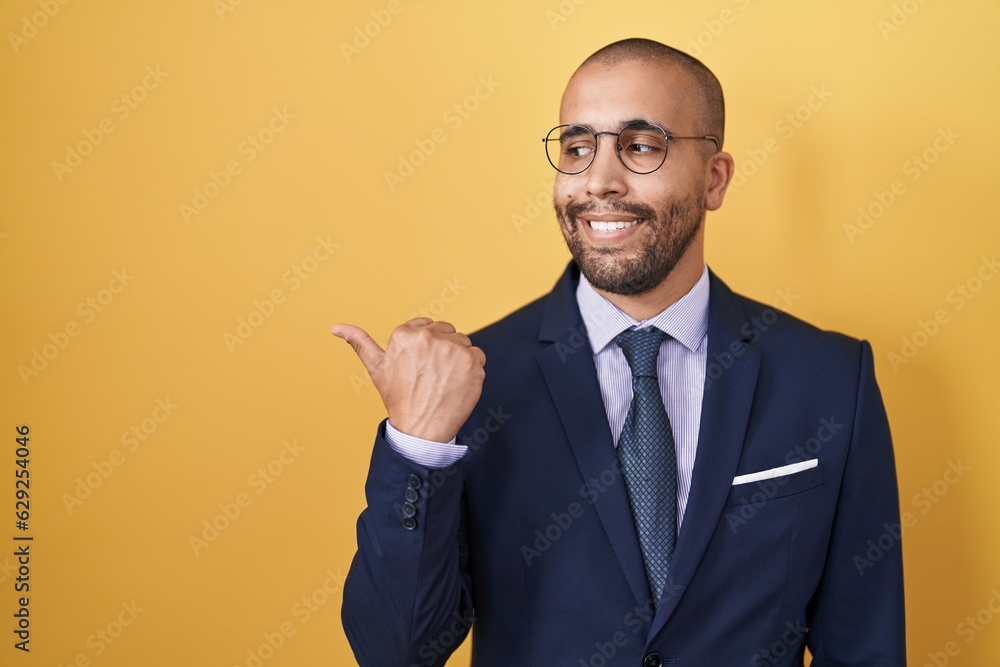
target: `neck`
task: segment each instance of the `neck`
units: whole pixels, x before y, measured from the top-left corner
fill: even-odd
[[[687,252],[669,274],[658,286],[644,293],[635,295],[623,295],[610,293],[596,288],[594,289],[618,308],[634,319],[640,321],[648,320],[662,312],[690,291],[700,278],[703,270],[704,260],[702,253]]]

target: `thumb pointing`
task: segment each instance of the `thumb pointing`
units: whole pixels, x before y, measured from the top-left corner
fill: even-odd
[[[331,332],[349,343],[353,348],[370,375],[377,369],[385,354],[384,350],[369,335],[365,330],[353,325],[341,323],[334,325]]]

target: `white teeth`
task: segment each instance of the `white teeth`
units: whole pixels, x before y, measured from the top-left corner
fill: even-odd
[[[628,222],[620,221],[613,222],[593,221],[589,221],[591,228],[598,231],[613,231],[635,226],[639,221],[637,220]]]

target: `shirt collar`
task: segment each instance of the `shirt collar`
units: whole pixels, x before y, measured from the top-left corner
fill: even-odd
[[[618,334],[632,327],[655,326],[677,340],[690,350],[695,351],[701,344],[707,334],[709,297],[709,276],[707,266],[703,265],[703,270],[699,279],[687,293],[659,314],[644,321],[638,321],[626,314],[597,292],[581,272],[576,294],[577,303],[584,321],[592,349],[595,354],[604,349]]]

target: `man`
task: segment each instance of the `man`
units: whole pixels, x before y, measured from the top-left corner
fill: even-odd
[[[471,626],[475,667],[662,665],[713,666],[802,665],[806,645],[816,667],[905,665],[903,596],[897,491],[890,434],[867,343],[821,330],[733,293],[704,266],[704,214],[719,207],[734,171],[733,157],[723,151],[723,93],[714,75],[698,60],[655,41],[632,39],[610,45],[591,56],[572,76],[561,103],[560,124],[545,139],[549,160],[558,171],[554,187],[555,213],[574,259],[550,294],[468,338],[446,323],[418,317],[395,329],[384,352],[361,328],[340,323],[333,330],[354,347],[386,404],[389,419],[378,428],[358,534],[358,551],[344,589],[343,624],[358,660],[364,666],[442,665]]]

